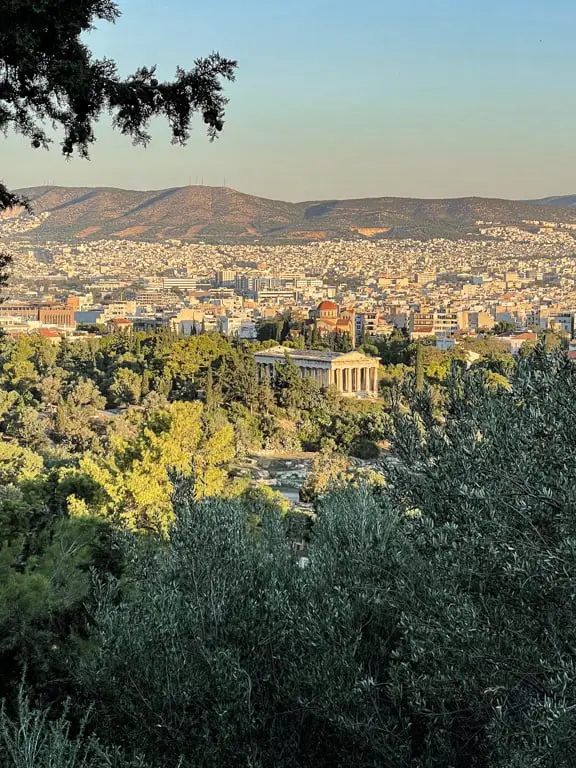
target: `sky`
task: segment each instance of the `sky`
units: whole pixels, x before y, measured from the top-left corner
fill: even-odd
[[[576,86],[573,79],[576,68],[576,3],[572,0],[376,0],[221,0],[216,4],[186,0],[118,0],[122,15],[115,25],[102,24],[86,38],[97,57],[114,57],[123,76],[155,62],[161,80],[173,77],[177,65],[190,69],[195,58],[217,51],[239,62],[236,82],[226,86],[228,104],[225,129],[217,142],[209,143],[200,120],[196,122],[192,137],[185,149],[171,145],[168,128],[161,122],[152,123],[153,141],[147,149],[133,147],[130,140],[113,131],[107,117],[99,122],[90,161],[63,159],[56,143],[50,151],[34,150],[20,137],[0,138],[0,173],[11,188],[47,184],[156,189],[194,184],[225,185],[254,195],[294,201],[374,196],[451,197],[474,195],[520,199],[576,193]]]

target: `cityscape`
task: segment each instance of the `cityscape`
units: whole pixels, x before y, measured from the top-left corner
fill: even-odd
[[[0,310],[0,324],[9,335],[34,332],[53,337],[83,338],[89,326],[100,331],[149,331],[165,327],[182,334],[213,331],[255,341],[261,323],[285,316],[314,323],[323,334],[338,330],[348,335],[353,348],[362,337],[386,337],[395,328],[404,330],[412,340],[434,338],[438,347],[447,350],[464,336],[490,333],[497,324],[505,324],[508,334],[499,334],[500,343],[514,353],[523,342],[546,330],[560,331],[572,339],[576,312],[576,275],[574,267],[576,225],[569,222],[525,221],[518,227],[477,221],[477,236],[464,239],[346,239],[283,245],[234,244],[222,245],[174,240],[151,242],[124,239],[34,243],[26,237],[47,214],[6,218],[0,222],[0,233],[15,256],[9,287]],[[335,303],[335,318],[316,318],[317,307],[324,299]]]

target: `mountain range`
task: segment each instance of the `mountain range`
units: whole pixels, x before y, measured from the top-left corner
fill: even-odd
[[[71,241],[81,239],[121,238],[152,241],[170,239],[234,242],[276,242],[321,240],[342,237],[478,237],[478,221],[508,225],[531,221],[576,222],[576,196],[552,197],[537,201],[518,201],[476,197],[449,199],[419,199],[386,197],[292,203],[253,196],[225,187],[192,186],[153,191],[140,191],[104,188],[42,186],[17,191],[28,197],[36,214],[47,213],[39,227],[26,233],[35,239]]]

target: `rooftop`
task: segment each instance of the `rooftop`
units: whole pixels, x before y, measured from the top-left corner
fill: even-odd
[[[294,349],[282,346],[277,346],[261,350],[255,353],[255,357],[273,357],[282,360],[288,354],[290,358],[297,359],[324,361],[330,361],[342,359],[359,360],[371,359],[362,353],[357,351],[353,351],[345,353],[341,352],[335,352],[328,350],[318,350]]]

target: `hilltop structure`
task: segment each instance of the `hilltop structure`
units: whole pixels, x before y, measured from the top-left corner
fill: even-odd
[[[371,358],[357,351],[342,353],[320,350],[298,350],[278,345],[258,352],[254,356],[259,370],[260,380],[273,381],[277,364],[286,364],[287,358],[296,365],[302,378],[312,377],[323,389],[333,385],[344,395],[360,398],[378,397],[378,372],[379,362],[377,358]]]

